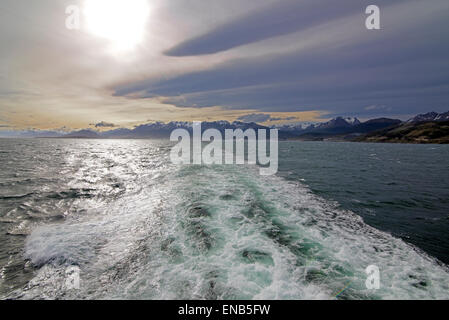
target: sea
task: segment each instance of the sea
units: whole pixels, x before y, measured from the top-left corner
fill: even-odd
[[[329,300],[374,299],[449,299],[449,145],[421,145],[283,141],[279,143],[279,172],[272,176],[262,176],[257,165],[174,165],[168,157],[173,144],[167,141],[133,140],[0,139],[0,299],[312,299]]]

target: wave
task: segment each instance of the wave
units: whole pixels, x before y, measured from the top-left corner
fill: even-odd
[[[137,192],[116,197],[96,207],[89,207],[89,214],[72,217],[61,223],[42,226],[35,229],[27,239],[24,254],[39,270],[31,283],[23,291],[13,293],[20,298],[45,298],[184,299],[449,299],[449,271],[446,266],[415,247],[391,235],[368,226],[354,213],[340,209],[337,204],[320,198],[304,185],[278,177],[261,177],[256,168],[249,166],[190,166],[176,167],[167,164],[138,179],[126,182],[144,187]],[[62,286],[65,268],[77,265],[81,271],[81,286],[79,290],[68,290]],[[380,268],[381,286],[379,290],[368,290],[365,285],[367,276],[365,270],[371,264]]]

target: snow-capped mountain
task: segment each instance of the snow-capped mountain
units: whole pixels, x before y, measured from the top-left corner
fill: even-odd
[[[346,117],[348,118],[343,118],[346,122],[354,126],[360,124],[361,124],[361,123],[358,118],[354,117]]]
[[[316,122],[301,122],[299,123],[292,123],[290,124],[274,125],[270,127],[276,129],[283,131],[292,132],[305,130],[314,128],[317,124]]]
[[[356,118],[348,118],[338,117],[322,123],[295,124],[291,124],[276,127],[282,132],[287,132],[295,135],[299,137],[323,137],[350,134],[363,134],[396,125],[401,124],[400,120],[384,118],[374,119],[363,122],[360,121]]]
[[[193,129],[193,122],[171,122],[167,123],[157,122],[136,126],[134,129],[125,129],[121,128],[99,133],[99,138],[145,138],[162,139],[169,138],[171,133],[176,129],[184,129],[192,133]],[[226,129],[240,129],[244,130],[251,129],[267,129],[269,128],[253,123],[246,123],[237,121],[231,123],[227,121],[216,121],[212,122],[201,122],[201,128],[203,132],[208,129],[216,129],[223,134]]]
[[[336,117],[338,118],[331,119],[330,121],[322,123],[316,126],[316,128],[321,129],[328,129],[345,127],[349,127],[357,125],[361,123],[357,118],[353,118],[349,117],[345,118],[341,117]]]
[[[347,128],[361,124],[361,122],[356,118],[347,117],[345,118],[341,117],[337,117],[326,122],[305,122],[289,124],[273,126],[273,127],[282,131],[293,132],[309,131],[321,129]]]
[[[411,119],[406,122],[409,123],[421,122],[436,121],[449,121],[449,111],[444,113],[431,112],[424,114],[422,114],[418,115]]]

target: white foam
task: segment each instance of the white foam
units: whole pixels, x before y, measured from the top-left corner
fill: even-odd
[[[26,243],[26,255],[35,264],[45,266],[25,292],[27,297],[40,297],[44,291],[47,297],[178,299],[333,299],[345,286],[349,286],[340,297],[353,298],[408,299],[449,298],[449,273],[447,268],[421,251],[397,238],[366,225],[360,217],[314,195],[303,184],[288,182],[278,177],[260,177],[257,168],[238,166],[213,166],[205,167],[190,166],[186,167],[165,167],[158,178],[145,177],[132,183],[151,186],[94,209],[90,208],[87,215],[59,224],[43,226],[34,230]],[[83,287],[72,296],[48,280],[48,273],[61,274],[61,268],[73,264],[80,265]],[[370,291],[364,286],[366,277],[364,270],[369,265],[378,265],[381,273],[381,290]],[[204,216],[189,216],[189,210],[197,206],[208,211]],[[245,249],[262,254],[260,259],[248,260],[244,256]],[[268,237],[267,229],[281,227],[281,238]],[[210,248],[199,245],[210,241]],[[253,215],[244,213],[252,207]],[[294,248],[304,252],[298,255]]]

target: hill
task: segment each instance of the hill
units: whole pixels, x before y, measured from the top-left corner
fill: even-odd
[[[449,121],[428,121],[426,122],[409,122],[387,129],[370,133],[362,137],[356,138],[355,141],[372,142],[404,143],[424,143],[447,144],[449,143]]]

